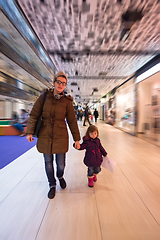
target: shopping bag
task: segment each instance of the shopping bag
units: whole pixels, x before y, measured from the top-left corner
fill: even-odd
[[[116,166],[116,162],[112,160],[112,159],[107,156],[105,157],[103,157],[103,161],[101,165],[101,166],[105,168],[112,173],[113,173],[114,170]]]

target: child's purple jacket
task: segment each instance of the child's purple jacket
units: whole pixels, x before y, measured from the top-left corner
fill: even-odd
[[[80,149],[77,150],[82,150],[86,149],[84,160],[84,164],[89,167],[100,167],[101,164],[103,160],[102,155],[105,156],[107,155],[107,153],[101,144],[100,139],[98,138],[93,139],[91,138],[83,137],[83,142],[84,143],[80,144]]]

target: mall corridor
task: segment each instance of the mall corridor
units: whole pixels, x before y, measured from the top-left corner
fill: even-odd
[[[0,240],[7,240],[76,240],[160,240],[160,148],[139,138],[130,135],[111,126],[99,121],[97,125],[99,129],[101,142],[107,151],[109,156],[117,162],[116,168],[113,174],[103,168],[93,188],[87,187],[86,167],[83,162],[84,151],[77,151],[72,147],[73,141],[70,135],[70,149],[67,155],[67,164],[65,174],[65,178],[67,182],[67,188],[63,191],[58,184],[55,198],[51,200],[47,199],[48,185],[44,169],[43,156],[37,152],[36,147],[32,148],[1,170],[0,181]],[[88,127],[83,127],[80,121],[79,126],[82,137]]]

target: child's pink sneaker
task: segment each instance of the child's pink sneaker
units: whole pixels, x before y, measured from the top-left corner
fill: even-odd
[[[97,177],[95,173],[94,175],[93,180],[95,183],[97,181]]]
[[[89,187],[93,187],[93,177],[89,178],[88,176],[88,185]]]

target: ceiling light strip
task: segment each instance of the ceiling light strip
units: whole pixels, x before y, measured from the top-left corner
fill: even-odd
[[[157,64],[142,74],[137,77],[135,83],[138,83],[149,77],[154,74],[160,71],[160,63]]]

